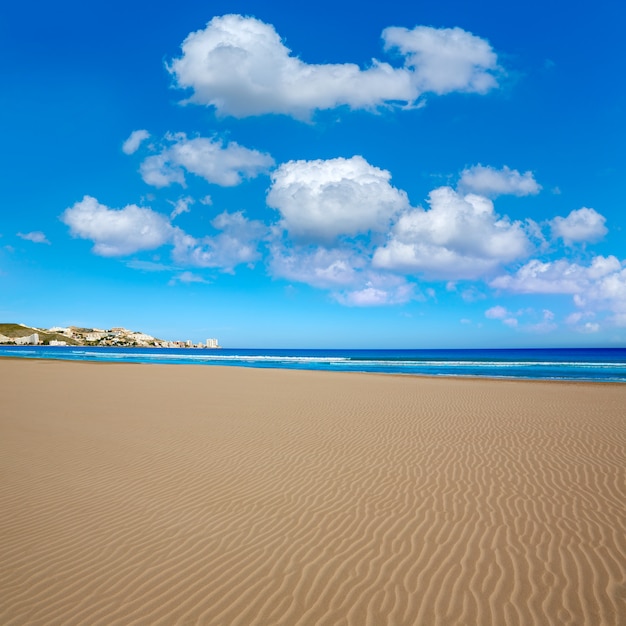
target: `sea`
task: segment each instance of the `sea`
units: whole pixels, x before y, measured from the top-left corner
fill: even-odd
[[[228,366],[348,372],[371,372],[388,374],[542,380],[579,381],[626,383],[626,348],[446,349],[343,350],[339,349],[267,349],[129,348],[50,346],[8,346],[0,346],[0,357],[134,363],[177,364],[204,366]]]

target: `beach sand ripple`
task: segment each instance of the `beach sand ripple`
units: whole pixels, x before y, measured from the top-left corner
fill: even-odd
[[[71,363],[1,359],[0,457],[0,625],[286,625],[615,625],[626,624],[626,385],[470,380],[218,367]]]

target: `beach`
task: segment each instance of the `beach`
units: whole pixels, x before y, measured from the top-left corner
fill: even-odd
[[[626,385],[447,378],[209,366],[116,364],[17,359],[0,359],[0,624],[7,625],[304,625],[617,625],[626,623]]]

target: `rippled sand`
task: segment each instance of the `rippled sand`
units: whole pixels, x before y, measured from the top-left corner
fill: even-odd
[[[0,624],[177,625],[515,625],[626,625],[626,386],[438,379],[376,375],[189,366],[125,365],[1,360],[0,371]]]

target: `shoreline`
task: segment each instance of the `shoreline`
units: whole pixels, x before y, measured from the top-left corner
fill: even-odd
[[[303,626],[341,623],[355,626],[372,623],[455,625],[582,623],[618,626],[623,615],[626,568],[626,386],[576,382],[478,379],[239,367],[128,367],[142,364],[9,358],[0,360],[3,394],[0,412],[0,618],[2,624],[227,624]]]
[[[132,361],[120,361],[100,359],[86,359],[35,357],[14,356],[0,355],[0,361],[37,361],[57,363],[81,363],[115,365],[137,365],[181,367],[231,368],[247,370],[295,371],[306,372],[322,372],[332,374],[347,374],[374,375],[387,377],[420,378],[438,380],[442,379],[487,381],[500,382],[553,383],[603,385],[626,385],[626,381],[558,378],[540,378],[505,376],[494,376],[474,374],[429,374],[409,372],[393,372],[358,370],[333,370],[317,368],[240,365],[234,364],[230,365],[207,363],[172,363]]]

